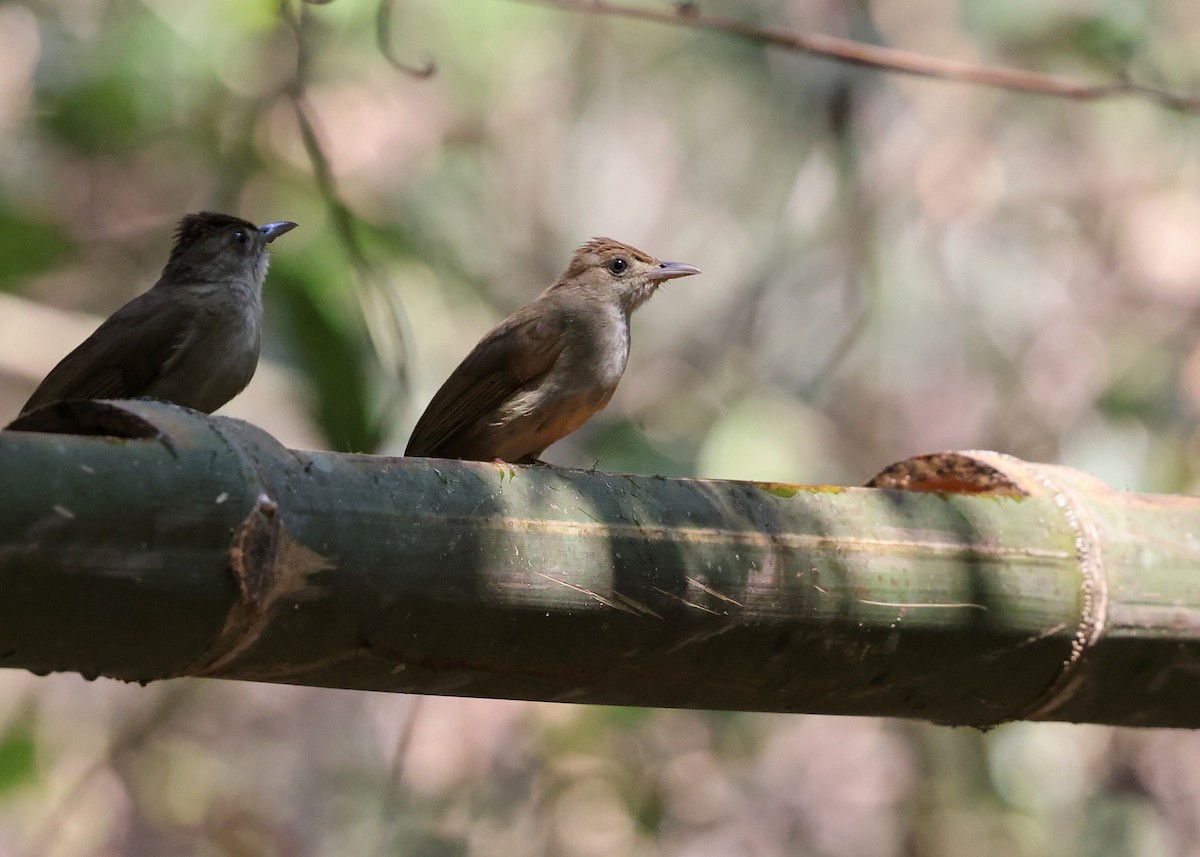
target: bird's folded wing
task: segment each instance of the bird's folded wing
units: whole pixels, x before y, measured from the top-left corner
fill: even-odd
[[[131,301],[103,323],[92,335],[69,354],[50,372],[21,410],[22,414],[53,401],[113,398],[132,398],[144,395],[185,341],[195,310],[166,291],[154,288]]]
[[[481,340],[436,393],[415,427],[405,452],[408,456],[452,457],[466,434],[474,432],[482,422],[494,420],[503,404],[525,386],[549,370],[563,349],[562,327],[555,318],[546,318],[530,305],[515,314]]]

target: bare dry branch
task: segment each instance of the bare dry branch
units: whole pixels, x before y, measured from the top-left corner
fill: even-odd
[[[634,19],[721,32],[781,49],[824,57],[834,61],[896,73],[1080,101],[1093,101],[1122,97],[1141,97],[1174,111],[1200,115],[1200,97],[1187,96],[1121,79],[1100,83],[1071,77],[1047,74],[1012,68],[983,66],[820,34],[798,33],[759,27],[724,17],[702,14],[694,3],[679,3],[672,10],[634,7],[602,0],[515,0],[523,3],[586,13]]]

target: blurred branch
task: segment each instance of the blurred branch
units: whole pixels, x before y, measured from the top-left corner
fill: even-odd
[[[1187,96],[1121,79],[1100,83],[1075,78],[1004,67],[988,67],[820,34],[795,33],[752,25],[733,19],[700,13],[695,3],[679,2],[672,11],[633,7],[601,0],[514,0],[523,3],[594,14],[614,16],[721,32],[781,49],[823,57],[834,61],[896,73],[1080,101],[1093,101],[1121,97],[1138,97],[1147,99],[1169,109],[1190,114],[1200,114],[1200,97]]]
[[[421,713],[423,697],[416,695],[407,696],[408,704],[405,719],[399,733],[389,772],[381,790],[380,801],[381,818],[380,823],[380,841],[373,853],[384,854],[392,852],[391,842],[396,833],[398,820],[404,817],[403,807],[401,803],[403,792],[403,777],[416,726]]]
[[[405,315],[397,294],[365,252],[357,233],[357,219],[339,194],[330,161],[322,146],[315,122],[305,98],[310,58],[306,34],[308,10],[303,4],[298,15],[285,1],[281,6],[282,17],[294,33],[297,51],[296,72],[285,91],[296,116],[303,145],[311,164],[318,192],[324,203],[337,237],[351,265],[358,285],[355,294],[373,346],[383,366],[391,372],[405,385],[407,374],[407,358],[405,348]]]
[[[170,722],[177,712],[194,697],[195,684],[175,684],[165,689],[148,711],[125,721],[115,733],[106,751],[83,770],[43,821],[24,849],[17,853],[31,857],[53,853],[52,848],[91,783],[101,774],[111,768],[129,753],[141,750],[151,738]]]
[[[1062,436],[1065,427],[1052,424],[1050,414],[1032,398],[1020,358],[1010,351],[1019,345],[999,341],[982,316],[978,305],[963,297],[968,291],[955,275],[946,254],[947,237],[945,229],[937,229],[926,243],[927,251],[923,257],[929,261],[931,271],[945,298],[953,304],[952,313],[962,326],[965,342],[969,343],[967,355],[983,363],[991,384],[999,394],[1004,405],[988,423],[987,443],[1024,454],[1055,455],[1057,438]]]
[[[852,321],[839,336],[821,363],[799,387],[797,394],[803,401],[813,401],[832,375],[837,372],[859,343],[863,335],[867,331],[870,314],[867,306],[860,306],[854,313]]]
[[[436,63],[430,59],[421,67],[410,66],[396,57],[392,45],[391,19],[395,0],[381,0],[377,11],[376,26],[377,44],[382,55],[391,66],[405,74],[422,79],[426,79],[432,76],[437,70]],[[314,0],[305,0],[310,3]]]
[[[840,206],[840,243],[844,249],[846,280],[843,286],[845,309],[851,316],[850,322],[838,337],[822,361],[799,388],[799,394],[805,401],[813,401],[853,352],[868,330],[878,303],[879,282],[877,252],[878,200],[864,198],[868,192],[862,180],[858,150],[850,130],[856,114],[852,107],[855,98],[854,89],[840,85],[827,109],[830,115],[830,125],[839,141],[835,149]]]

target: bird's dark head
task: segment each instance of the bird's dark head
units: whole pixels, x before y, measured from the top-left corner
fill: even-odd
[[[207,281],[216,282],[248,278],[255,287],[261,287],[266,275],[269,262],[268,244],[277,237],[295,228],[297,224],[287,221],[270,223],[260,227],[237,217],[213,212],[203,212],[184,216],[179,223],[175,235],[175,243],[162,276],[179,281]]]
[[[700,273],[699,269],[691,265],[675,262],[663,262],[636,248],[609,238],[595,238],[578,248],[566,270],[553,288],[571,287],[584,289],[601,297],[618,296],[625,311],[630,313],[646,301],[660,284],[666,280]]]

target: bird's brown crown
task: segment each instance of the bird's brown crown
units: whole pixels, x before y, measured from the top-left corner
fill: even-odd
[[[652,256],[630,245],[605,237],[596,237],[582,245],[576,250],[576,255],[594,254],[601,255],[606,254],[611,251],[623,252],[640,261],[651,264],[656,261]]]
[[[642,250],[607,237],[596,237],[580,246],[575,252],[560,281],[568,281],[580,275],[589,267],[599,264],[603,264],[604,260],[614,255],[624,255],[648,265],[657,264],[657,260]]]

